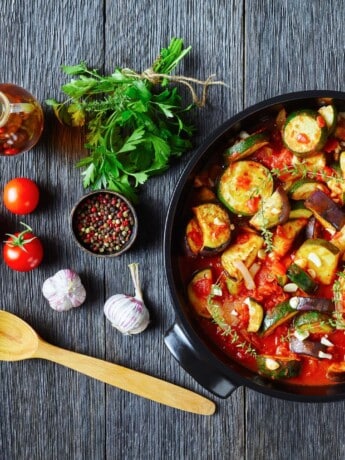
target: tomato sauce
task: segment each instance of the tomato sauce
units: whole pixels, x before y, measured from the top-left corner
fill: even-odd
[[[289,191],[299,180],[323,184],[326,196],[331,197],[340,212],[344,212],[345,182],[339,175],[340,139],[330,133],[320,150],[309,153],[305,157],[297,156],[283,141],[283,128],[286,115],[279,113],[277,119],[273,119],[257,132],[266,133],[268,137],[267,144],[234,161],[255,161],[268,168],[274,181],[274,189],[282,187],[290,210],[283,219],[267,227],[264,220],[259,229],[251,223],[251,216],[236,215],[228,208],[231,224],[231,239],[229,245],[206,253],[202,251],[203,235],[195,219],[192,238],[200,249],[198,255],[187,250],[179,259],[180,274],[186,287],[194,292],[193,302],[189,299],[200,330],[226,355],[244,366],[269,378],[280,379],[294,385],[330,385],[336,383],[329,370],[334,364],[338,382],[343,370],[345,382],[345,321],[343,314],[345,307],[336,300],[336,289],[341,289],[341,298],[345,298],[345,281],[343,255],[345,251],[345,232],[342,240],[342,230],[332,232],[332,221],[324,223],[313,210],[305,214],[308,195],[301,195],[301,199],[292,199]],[[211,193],[202,196],[215,197],[214,201],[226,209],[226,201],[217,195],[217,184],[220,176],[232,160],[225,157],[225,161],[209,164],[195,179],[189,202],[197,206],[201,196],[199,187],[207,187]],[[258,184],[251,183],[251,176],[244,174],[235,178],[237,193],[253,188],[253,195],[247,204],[252,215],[264,211]],[[305,310],[293,307],[294,299],[301,301],[307,299],[320,299]],[[296,219],[306,219],[301,225],[302,229],[291,236],[291,227],[285,225]],[[212,279],[199,279],[193,286],[194,275],[204,269],[211,269]],[[206,303],[206,314],[200,316],[193,304],[198,296]],[[316,249],[309,254],[301,250],[306,240],[316,240]],[[250,246],[253,233],[263,239],[261,247]],[[327,129],[326,121],[319,115],[316,122],[320,129]],[[290,267],[296,264],[301,276],[292,278]],[[326,270],[331,270],[331,282],[325,285],[323,275]],[[303,282],[304,276],[310,280],[314,290],[309,291]],[[322,310],[322,306],[327,300],[333,307]],[[298,134],[297,141],[304,143],[303,132]],[[286,246],[279,250],[273,245],[283,242]],[[323,259],[323,254],[330,249],[332,255]],[[297,350],[293,345],[296,341],[303,350]],[[257,357],[263,357],[266,368],[262,368],[262,362]],[[303,209],[302,216],[292,210]],[[255,129],[249,136],[255,141]],[[342,118],[339,123],[340,129],[345,123]],[[318,243],[326,250],[318,250]],[[336,177],[337,187],[331,181]],[[334,257],[337,265],[332,267]],[[282,209],[275,213],[284,214]],[[244,142],[239,138],[234,142]]]

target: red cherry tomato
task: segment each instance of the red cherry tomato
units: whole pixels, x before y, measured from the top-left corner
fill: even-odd
[[[3,195],[4,204],[7,209],[13,213],[18,214],[28,214],[34,211],[38,204],[39,200],[39,189],[36,183],[30,179],[22,177],[18,178],[15,178],[11,180],[5,185]]]
[[[43,259],[44,252],[42,244],[39,238],[32,233],[32,229],[28,225],[22,224],[27,228],[21,232],[17,232],[14,234],[8,234],[8,238],[5,242],[3,250],[3,258],[5,262],[11,269],[22,272],[26,272],[34,269],[39,266]]]

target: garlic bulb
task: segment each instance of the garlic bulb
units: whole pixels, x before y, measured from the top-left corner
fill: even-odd
[[[79,306],[85,301],[86,295],[85,289],[78,274],[69,269],[62,269],[53,276],[49,278],[43,283],[42,290],[43,295],[48,301],[51,307],[55,310],[60,312],[69,310]]]
[[[140,287],[138,267],[138,263],[131,263],[129,267],[135,289],[135,296],[133,297],[123,294],[117,294],[110,297],[106,302],[104,306],[104,314],[114,327],[124,334],[128,335],[140,333],[146,329],[150,321],[149,312],[144,304],[142,292]]]

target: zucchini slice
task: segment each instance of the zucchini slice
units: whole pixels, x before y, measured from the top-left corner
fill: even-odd
[[[339,249],[334,245],[328,241],[320,238],[315,239],[308,239],[300,246],[295,255],[295,263],[307,271],[310,270],[315,274],[314,280],[325,285],[330,285],[334,279],[337,269],[340,253]]]
[[[242,261],[248,269],[251,266],[257,257],[259,250],[263,247],[264,243],[264,239],[260,236],[255,233],[248,233],[247,240],[240,243],[236,243],[232,245],[223,252],[221,256],[221,263],[223,267],[226,271],[230,277],[237,281],[242,280],[242,275],[235,266],[234,263],[236,261]]]
[[[212,255],[223,250],[230,241],[231,235],[231,222],[228,214],[220,205],[213,203],[205,203],[192,208],[195,217],[191,219],[187,225],[185,238],[188,247],[193,254]]]
[[[285,301],[277,305],[267,312],[265,316],[263,321],[262,330],[263,336],[267,336],[274,332],[275,329],[282,324],[288,321],[292,318],[298,313],[297,310],[291,307],[289,301]]]
[[[237,142],[225,151],[225,154],[228,160],[233,161],[237,161],[237,160],[246,158],[265,145],[268,144],[269,140],[267,135],[263,133],[256,133],[249,136]]]
[[[329,193],[332,198],[334,202],[340,206],[344,206],[345,202],[345,152],[341,151],[339,155],[338,163],[332,164],[331,165],[334,175],[332,178],[332,172],[330,177],[327,180],[327,186],[329,190]]]
[[[188,223],[186,227],[185,236],[185,242],[186,250],[194,255],[196,255],[200,253],[203,247],[203,239],[201,230],[197,220],[194,216]]]
[[[290,250],[295,240],[300,233],[306,226],[308,222],[307,218],[303,217],[291,220],[278,227],[273,236],[273,252],[282,258]],[[291,211],[290,214],[291,217]]]
[[[273,379],[291,378],[299,375],[301,368],[301,363],[299,360],[280,356],[258,355],[257,360],[258,371],[261,375],[269,377]]]
[[[273,191],[273,180],[269,170],[264,166],[257,162],[253,161],[239,161],[229,165],[222,175],[218,185],[218,198],[229,210],[236,214],[247,216],[253,215],[258,211],[261,200],[265,200],[271,196]]]
[[[300,179],[293,184],[289,190],[289,194],[292,200],[304,200],[308,199],[311,194],[316,191],[320,190],[327,193],[328,189],[327,186],[319,182],[306,179]]]
[[[249,322],[247,327],[247,331],[250,332],[256,332],[260,329],[263,319],[263,308],[260,303],[259,303],[254,299],[250,297],[249,297],[244,300],[244,303],[248,306],[249,316]]]
[[[318,171],[322,171],[325,167],[327,163],[326,155],[323,153],[318,152],[320,153],[314,153],[306,157],[299,157],[296,155],[293,161],[297,168],[300,164],[302,166],[302,170],[309,171],[314,174],[318,172]]]
[[[207,268],[197,272],[192,279],[188,285],[187,290],[188,298],[190,303],[198,315],[207,318],[211,318],[211,314],[208,309],[208,298],[211,292],[212,287],[213,283],[213,276],[211,268]]]
[[[318,112],[320,113],[326,122],[328,130],[328,133],[331,134],[333,133],[336,127],[337,121],[337,110],[335,106],[333,105],[327,105],[319,108]]]
[[[229,243],[231,236],[231,222],[228,214],[222,207],[217,204],[211,203],[206,203],[192,208],[201,230],[203,238],[203,249],[218,250],[222,250]]]
[[[288,267],[287,272],[287,277],[301,289],[305,292],[309,294],[313,293],[318,289],[318,285],[311,276],[300,267],[294,263]]]
[[[303,332],[307,332],[313,334],[326,334],[331,333],[333,329],[329,322],[329,317],[324,313],[317,311],[307,311],[295,317],[294,324],[294,328],[299,331]]]
[[[330,197],[320,190],[317,190],[309,196],[309,197],[305,202],[305,206],[312,211],[316,218],[326,229],[330,229],[334,234],[334,230],[340,230],[345,224],[345,214]]]
[[[307,219],[312,216],[313,213],[309,210],[305,208],[300,208],[296,209],[293,209],[291,210],[289,215],[289,219],[296,219],[303,218]]]
[[[321,150],[327,140],[328,130],[327,124],[322,115],[315,111],[311,110],[300,110],[290,114],[287,119],[283,129],[283,141],[287,148],[294,152],[297,156],[305,156],[317,151]]]
[[[282,187],[278,187],[274,193],[266,200],[262,200],[261,205],[261,209],[253,216],[249,222],[252,226],[259,230],[273,227],[279,224],[282,224],[288,220],[290,211],[290,204],[287,195],[285,191]]]

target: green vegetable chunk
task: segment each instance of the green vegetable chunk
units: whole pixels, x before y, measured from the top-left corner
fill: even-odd
[[[288,199],[286,193],[282,187],[278,187],[274,193],[262,203],[261,209],[253,216],[249,222],[252,226],[259,230],[270,228],[276,226],[276,225],[285,223],[288,220],[290,211],[290,204]]]
[[[236,143],[226,150],[225,154],[227,158],[231,161],[233,161],[246,158],[252,154],[263,146],[267,144],[269,140],[267,135],[263,133],[257,133],[249,136],[243,139]]]
[[[265,316],[263,321],[262,330],[263,336],[266,336],[274,332],[275,329],[282,324],[288,321],[292,318],[297,314],[297,310],[291,307],[289,302],[287,301],[279,304],[267,312]]]
[[[263,306],[254,299],[249,297],[243,302],[248,306],[249,316],[249,322],[247,327],[247,331],[250,332],[257,332],[260,328],[263,318]]]
[[[306,331],[310,333],[322,333],[324,334],[332,332],[332,327],[329,323],[329,315],[325,314],[318,311],[308,311],[301,314],[295,318],[294,323],[294,327],[298,330],[303,332]]]
[[[280,256],[285,256],[291,248],[296,238],[307,224],[307,219],[303,217],[299,218],[293,219],[287,222],[280,227],[280,231],[275,233],[273,239],[273,243],[274,253]],[[291,215],[291,211],[289,215]]]
[[[323,184],[319,183],[319,182],[307,179],[300,179],[294,183],[288,191],[290,196],[294,200],[304,200],[308,199],[310,195],[314,192],[318,190],[327,191],[327,187]]]
[[[307,270],[312,270],[315,274],[314,281],[327,285],[331,284],[336,274],[340,253],[339,249],[334,245],[328,241],[320,238],[316,239],[308,239],[298,249],[295,256],[295,262],[299,261],[303,262]]]
[[[301,110],[292,113],[288,116],[283,129],[283,140],[286,146],[296,154],[303,157],[321,149],[324,145],[327,139],[328,132],[328,128],[325,120],[320,113],[310,110]]]
[[[218,187],[218,198],[229,210],[236,214],[243,215],[253,215],[258,211],[261,200],[266,200],[272,195],[273,189],[273,180],[269,171],[266,167],[255,161],[245,160],[232,163],[224,172],[220,179]]]
[[[228,214],[220,205],[213,203],[205,203],[197,206],[193,207],[193,212],[198,222],[203,238],[203,248],[211,251],[224,249],[227,244],[229,243],[231,235],[231,222]]]
[[[286,358],[280,356],[276,356],[258,355],[257,360],[258,372],[262,375],[275,379],[289,378],[297,376],[300,372],[301,368],[301,364],[299,360],[296,359]]]
[[[208,297],[211,291],[213,280],[212,270],[210,268],[206,268],[197,272],[189,283],[187,288],[188,298],[190,303],[193,307],[198,315],[208,318],[212,317],[208,308]]]
[[[300,267],[296,264],[292,263],[289,267],[287,271],[287,277],[306,293],[310,294],[314,293],[317,289],[318,285],[311,276]]]
[[[259,250],[263,247],[264,241],[262,237],[254,233],[248,233],[247,240],[240,243],[233,244],[222,253],[221,258],[221,263],[223,267],[231,278],[237,281],[242,280],[242,275],[236,266],[236,261],[242,261],[247,268],[251,266],[255,260],[258,254]]]
[[[325,119],[328,129],[329,134],[333,133],[336,127],[337,119],[337,110],[335,106],[333,105],[325,105],[327,106],[320,107],[318,111],[323,117]]]

